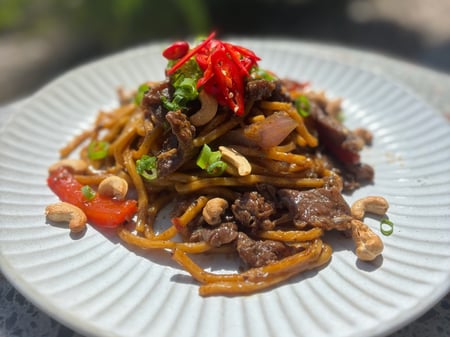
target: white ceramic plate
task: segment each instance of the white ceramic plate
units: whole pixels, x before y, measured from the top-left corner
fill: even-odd
[[[30,300],[61,322],[83,334],[91,336],[231,336],[235,337],[288,336],[373,336],[387,334],[417,318],[448,292],[450,283],[450,128],[438,115],[409,91],[386,79],[332,59],[318,57],[301,44],[290,41],[237,40],[263,58],[260,64],[282,76],[311,81],[313,87],[326,90],[329,95],[343,97],[348,127],[365,126],[375,134],[374,145],[363,152],[363,160],[376,168],[375,183],[359,190],[347,198],[349,202],[365,195],[384,195],[390,202],[389,218],[395,223],[395,234],[383,238],[385,246],[382,262],[374,264],[356,262],[351,242],[338,235],[328,237],[335,250],[331,263],[324,269],[302,275],[272,290],[249,296],[200,298],[197,293],[198,287],[166,254],[128,250],[112,234],[99,232],[91,226],[82,238],[71,237],[67,229],[46,224],[44,207],[57,199],[48,189],[45,182],[48,165],[58,159],[58,149],[76,134],[90,125],[99,109],[115,106],[115,87],[134,88],[144,81],[162,79],[165,62],[160,55],[163,45],[152,45],[109,57],[65,74],[32,97],[0,135],[0,264],[5,276]],[[378,232],[379,222],[368,220],[370,226]]]

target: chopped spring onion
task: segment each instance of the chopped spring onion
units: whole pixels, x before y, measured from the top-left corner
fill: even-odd
[[[303,117],[305,117],[309,116],[310,112],[310,107],[311,109],[310,103],[307,97],[303,95],[301,95],[295,99],[294,103],[298,113]]]
[[[382,218],[380,224],[380,230],[383,235],[388,236],[392,234],[394,229],[394,223],[386,218]]]
[[[214,176],[219,176],[223,174],[227,167],[227,164],[224,162],[220,160],[210,164],[206,169],[206,171],[209,175]]]
[[[81,187],[81,191],[84,197],[88,200],[92,200],[95,196],[95,192],[89,185],[85,185]]]
[[[157,161],[156,157],[145,155],[144,154],[141,158],[136,161],[136,171],[143,177],[148,180],[153,180],[157,178]]]
[[[196,79],[186,77],[177,83],[173,85],[176,87],[175,94],[176,97],[178,95],[189,101],[193,100],[197,98],[199,93],[196,87]]]
[[[97,160],[105,158],[107,156],[109,148],[109,143],[105,141],[98,141],[94,140],[88,145],[87,154],[89,159],[93,160]]]
[[[273,81],[277,79],[277,78],[275,75],[268,71],[257,66],[254,66],[251,70],[251,75],[252,77],[257,79],[259,78],[264,79],[269,81]]]
[[[149,89],[149,85],[145,83],[139,86],[134,100],[136,105],[141,105],[142,101],[143,98],[145,94],[148,90]]]
[[[216,176],[220,176],[226,170],[227,164],[221,160],[221,151],[212,151],[208,145],[204,144],[198,157],[196,163],[199,167],[206,171],[209,175]]]
[[[183,78],[177,82],[180,83],[174,83],[175,90],[172,101],[170,101],[164,96],[161,97],[164,107],[170,111],[176,111],[182,109],[186,107],[186,102],[194,100],[198,97],[198,91],[196,87],[196,80],[191,78]]]
[[[163,96],[161,97],[163,105],[167,110],[172,111],[176,111],[181,109],[186,108],[187,103],[194,100],[198,98],[199,93],[197,87],[197,81],[201,75],[201,71],[197,64],[193,59],[187,62],[178,70],[171,77],[171,82],[175,90],[173,94],[172,102],[167,97]]]

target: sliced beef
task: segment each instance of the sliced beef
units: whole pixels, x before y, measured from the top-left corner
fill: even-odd
[[[353,153],[354,158],[358,156],[358,152],[364,147],[364,141],[341,123],[341,122],[334,117],[328,114],[321,108],[318,105],[312,104],[311,112],[311,116],[315,123],[316,128],[319,134],[319,138],[324,141],[324,145],[328,147],[333,144],[340,149]],[[347,161],[351,158],[341,158]],[[339,153],[335,153],[336,154],[339,158]],[[331,148],[332,152],[335,149]]]
[[[279,241],[265,240],[254,240],[242,232],[239,232],[236,245],[237,251],[241,259],[250,267],[260,267],[279,260],[292,254],[294,249]]]
[[[372,183],[374,176],[374,170],[370,165],[361,163],[359,152],[364,146],[366,142],[361,136],[353,132],[347,128],[339,121],[334,117],[328,114],[316,104],[312,104],[311,114],[311,118],[318,133],[320,142],[337,162],[336,168],[342,171],[342,175],[344,178],[344,190],[349,191],[359,187],[363,183]]]
[[[358,189],[362,183],[371,183],[374,178],[374,170],[372,166],[362,163],[354,165],[349,165],[344,167],[342,175],[343,175],[343,183],[344,191],[352,191]]]
[[[157,125],[162,125],[166,122],[165,117],[167,110],[162,106],[161,101],[161,97],[164,96],[169,97],[170,86],[168,80],[160,82],[158,85],[153,86],[144,94],[141,105],[146,117],[150,119],[154,123]]]
[[[171,111],[166,114],[165,118],[170,125],[170,129],[171,133],[166,140],[164,146],[165,150],[157,156],[157,168],[159,177],[163,177],[175,171],[187,161],[195,155],[195,149],[193,145],[193,139],[195,135],[195,127],[191,125],[186,115],[179,111]]]
[[[282,101],[290,101],[290,97],[283,91],[282,81],[271,81],[263,79],[259,79],[257,80],[251,80],[246,83],[245,94],[246,100],[255,101],[263,100]]]
[[[236,224],[232,222],[226,222],[221,224],[217,227],[212,229],[208,228],[200,228],[195,230],[190,237],[190,241],[196,242],[200,241],[204,241],[214,247],[219,247],[225,244],[233,242],[238,236],[238,228]]]
[[[284,87],[285,87],[288,92],[295,91],[301,91],[306,89],[310,84],[309,82],[300,82],[296,80],[293,80],[289,78],[285,78],[280,80],[283,86]]]
[[[255,191],[242,193],[242,195],[235,200],[231,207],[233,214],[238,223],[252,231],[257,231],[260,229],[270,229],[274,227],[274,222],[269,218],[276,213],[275,206],[270,200],[266,200],[261,194]]]
[[[289,189],[280,189],[278,193],[280,200],[289,210],[296,226],[302,228],[309,226],[318,227],[328,230],[335,229],[340,230],[344,230],[348,229],[352,218],[350,208],[338,190],[333,188],[331,189],[320,188],[304,191]]]
[[[333,175],[324,177],[325,183],[325,187],[329,188],[334,187],[338,188],[340,191],[349,192],[357,189],[364,183],[371,183],[374,178],[374,170],[372,166],[362,163],[347,165],[339,162],[334,158],[321,152],[320,157],[324,162],[324,167],[334,172],[342,178],[342,180]]]
[[[245,94],[247,100],[260,101],[258,100],[266,99],[271,96],[276,87],[275,81],[270,81],[262,79],[256,80],[251,80],[246,83]]]

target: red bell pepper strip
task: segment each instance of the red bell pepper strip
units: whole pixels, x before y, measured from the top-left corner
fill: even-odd
[[[93,199],[87,200],[80,189],[84,186],[78,182],[70,171],[66,168],[62,167],[49,175],[47,183],[51,190],[59,197],[61,201],[67,202],[76,206],[83,210],[87,217],[89,223],[100,227],[111,228],[115,228],[126,221],[130,220],[137,211],[137,200],[118,200],[102,196],[96,193]]]

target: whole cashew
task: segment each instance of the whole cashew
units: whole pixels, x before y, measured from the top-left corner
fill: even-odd
[[[384,215],[387,211],[389,207],[387,200],[382,197],[378,196],[369,196],[358,200],[353,203],[351,207],[351,213],[354,218],[360,220],[364,218],[366,212],[375,214],[380,215]]]
[[[74,173],[79,174],[83,173],[87,170],[88,166],[88,164],[84,161],[80,159],[70,159],[66,158],[68,159],[63,159],[58,161],[58,162],[53,163],[48,169],[49,173],[51,173],[55,172],[58,168],[63,167],[67,167],[71,169]]]
[[[356,254],[359,259],[365,261],[373,261],[376,257],[382,253],[384,246],[382,240],[365,224],[359,220],[351,220],[351,234],[356,246],[355,249]]]
[[[252,168],[250,164],[246,158],[235,150],[234,149],[223,146],[219,146],[219,150],[221,153],[223,159],[227,162],[234,166],[237,169],[239,176],[245,176],[250,174],[252,169]]]
[[[106,196],[120,200],[124,199],[128,191],[128,184],[126,180],[120,177],[112,175],[108,177],[101,181],[98,187],[98,193],[101,195]]]
[[[84,212],[79,208],[71,204],[64,202],[59,202],[57,203],[51,204],[46,207],[45,213],[47,217],[50,221],[59,222],[68,222],[70,230],[75,233],[81,232],[86,228],[87,218]]]
[[[203,90],[199,94],[199,99],[201,103],[201,108],[195,114],[191,115],[189,119],[191,123],[195,126],[200,126],[204,125],[213,119],[216,114],[218,107],[218,103],[216,99],[212,96],[208,94]]]
[[[221,216],[226,209],[228,208],[228,201],[222,198],[213,198],[209,200],[208,200],[203,209],[202,212],[203,217],[206,222],[210,225],[216,225],[220,224],[221,220]]]

